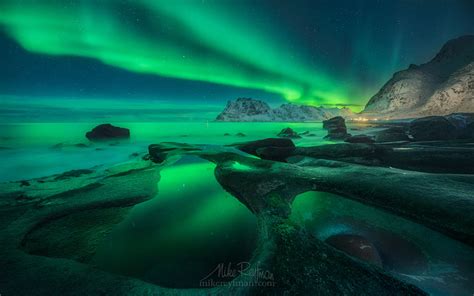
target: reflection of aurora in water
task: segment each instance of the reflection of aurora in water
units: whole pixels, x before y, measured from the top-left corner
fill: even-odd
[[[199,287],[199,281],[213,270],[219,264],[233,264],[249,261],[256,244],[256,219],[245,206],[221,188],[214,177],[214,164],[194,157],[184,157],[175,164],[162,170],[158,187],[159,193],[154,199],[134,207],[128,218],[117,227],[96,257],[99,266],[108,270],[133,276],[165,286],[176,287]]]
[[[364,237],[375,242],[375,247],[384,248],[385,256],[381,256],[384,263],[384,269],[402,280],[407,281],[429,292],[433,295],[468,295],[474,288],[473,284],[474,276],[474,251],[470,247],[449,238],[437,232],[405,219],[336,195],[322,192],[307,192],[296,197],[293,203],[291,218],[295,222],[300,223],[313,233],[318,239],[323,240],[338,234],[350,234]],[[414,262],[424,262],[425,255],[428,263],[413,267]]]

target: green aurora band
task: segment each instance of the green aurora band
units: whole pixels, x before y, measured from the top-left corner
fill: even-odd
[[[27,1],[3,0],[0,4],[0,27],[28,51],[42,54],[86,57],[96,59],[106,64],[135,72],[151,74],[173,78],[193,80],[261,90],[282,95],[288,101],[310,104],[345,104],[363,99],[347,96],[355,88],[349,84],[344,84],[329,75],[327,71],[318,70],[308,66],[300,56],[289,47],[291,40],[280,40],[273,27],[257,26],[240,15],[238,5],[226,6],[227,1],[215,2],[206,6],[200,1],[177,1],[172,3],[160,0],[112,1],[75,1],[66,5],[61,1]]]

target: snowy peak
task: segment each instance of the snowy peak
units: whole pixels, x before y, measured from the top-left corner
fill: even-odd
[[[237,100],[228,102],[224,110],[217,116],[216,121],[232,121],[236,122],[240,121],[244,122],[271,121],[298,122],[313,121],[320,121],[328,119],[335,116],[349,117],[353,115],[352,111],[348,108],[326,108],[303,105],[287,104],[283,104],[277,108],[272,109],[268,104],[262,101],[249,98],[238,98]]]
[[[255,118],[266,117],[271,111],[270,106],[266,103],[262,101],[256,100],[249,98],[239,98],[234,101],[228,101],[226,106],[224,110],[217,116],[216,121],[239,121],[243,114]]]

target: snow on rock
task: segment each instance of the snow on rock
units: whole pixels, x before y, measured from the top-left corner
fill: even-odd
[[[325,120],[336,116],[349,117],[353,115],[352,111],[348,108],[326,108],[303,105],[287,104],[282,104],[280,107],[272,109],[268,104],[262,101],[250,98],[238,98],[237,100],[228,102],[224,110],[217,116],[216,121],[229,121],[236,122],[240,121],[245,122],[264,122],[271,121],[294,122],[317,121]]]
[[[419,66],[411,64],[408,69],[398,72],[383,86],[381,90],[370,99],[362,113],[366,117],[375,117],[388,119],[399,118],[408,118],[432,115],[445,115],[457,112],[474,112],[474,35],[468,35],[447,42],[436,56],[429,62]]]

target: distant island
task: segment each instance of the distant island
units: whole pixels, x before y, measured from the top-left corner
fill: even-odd
[[[351,117],[355,114],[348,108],[331,108],[317,107],[305,105],[283,104],[276,108],[271,108],[266,102],[250,98],[239,98],[234,101],[228,101],[226,106],[222,112],[216,117],[216,121],[237,122],[299,122],[322,121],[337,116],[341,116],[347,118]]]

